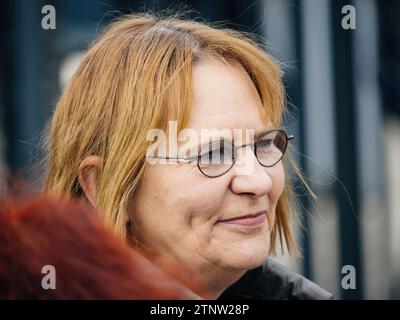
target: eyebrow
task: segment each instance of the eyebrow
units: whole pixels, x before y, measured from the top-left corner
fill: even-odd
[[[277,127],[273,125],[269,126],[257,131],[252,128],[247,128],[244,130],[249,130],[253,129],[255,132],[254,136],[254,140],[255,142],[261,137],[267,133],[274,130],[277,130]],[[209,145],[213,143],[215,143],[219,141],[224,141],[224,138],[222,137],[217,138],[219,139],[213,139],[206,141],[201,142],[197,145],[201,148],[208,144]],[[234,143],[234,141],[229,141],[232,143]]]

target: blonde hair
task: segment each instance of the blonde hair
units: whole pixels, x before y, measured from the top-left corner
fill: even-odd
[[[103,164],[97,187],[97,206],[102,212],[107,223],[113,226],[115,232],[123,238],[127,238],[127,223],[130,219],[128,206],[144,172],[146,151],[150,143],[146,139],[146,134],[151,128],[167,129],[168,119],[172,118],[178,122],[178,130],[185,128],[190,114],[192,94],[192,66],[206,57],[214,57],[228,63],[239,63],[249,74],[258,92],[265,110],[265,115],[275,126],[280,126],[284,112],[285,98],[281,69],[276,61],[266,52],[261,44],[250,36],[237,31],[210,26],[203,23],[172,17],[159,17],[146,13],[124,16],[111,24],[89,50],[58,101],[47,138],[48,162],[45,192],[74,197],[85,196],[78,182],[78,168],[82,160],[91,155],[102,156]],[[289,252],[295,251],[296,247],[290,224],[292,186],[288,178],[284,190],[278,202],[276,210],[276,222],[271,235],[271,253],[275,252],[278,237],[282,251],[286,247]]]

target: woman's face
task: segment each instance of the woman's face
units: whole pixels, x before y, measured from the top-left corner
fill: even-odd
[[[239,152],[234,166],[225,174],[217,178],[210,178],[202,174],[195,164],[182,163],[147,165],[140,185],[135,194],[132,205],[135,227],[139,241],[156,253],[173,257],[184,264],[202,270],[212,270],[216,268],[227,271],[244,271],[260,265],[266,258],[269,252],[271,231],[275,222],[275,211],[278,200],[284,188],[284,169],[281,161],[274,166],[267,168],[260,165],[250,147],[245,147],[245,152]],[[193,70],[193,81],[194,91],[193,104],[188,127],[199,133],[201,129],[228,129],[232,132],[236,129],[253,129],[257,140],[257,134],[273,128],[271,124],[263,122],[260,112],[262,105],[256,89],[244,69],[238,66],[224,64],[214,60],[210,60],[196,65]],[[227,220],[260,213],[256,218]],[[244,165],[252,169],[243,174]]]

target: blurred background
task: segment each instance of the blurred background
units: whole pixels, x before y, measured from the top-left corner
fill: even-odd
[[[40,161],[39,140],[61,91],[78,64],[84,51],[102,28],[121,13],[182,7],[194,10],[191,15],[209,21],[224,21],[230,27],[257,34],[265,38],[271,54],[285,64],[285,84],[287,89],[289,114],[285,121],[285,127],[295,135],[295,155],[319,199],[314,204],[299,192],[305,210],[296,214],[304,227],[297,227],[296,234],[303,252],[301,257],[294,258],[283,255],[277,258],[284,264],[300,272],[331,292],[339,299],[400,299],[400,144],[400,0],[260,0],[193,0],[189,1],[69,0],[1,0],[0,5],[0,166],[16,172],[21,172]],[[346,290],[342,285],[342,268],[347,265],[355,266],[356,288]],[[42,20],[50,11],[41,12],[44,5],[51,5],[55,8],[56,29],[43,29]],[[342,23],[350,11],[341,12],[346,4],[354,7],[355,29],[344,29]]]

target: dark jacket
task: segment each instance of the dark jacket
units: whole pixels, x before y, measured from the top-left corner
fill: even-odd
[[[291,271],[281,264],[269,258],[263,265],[247,272],[236,282],[225,290],[219,298],[219,300],[232,299],[252,299],[285,300],[304,300],[327,299],[333,299],[333,295],[320,287],[316,284],[297,273]]]

